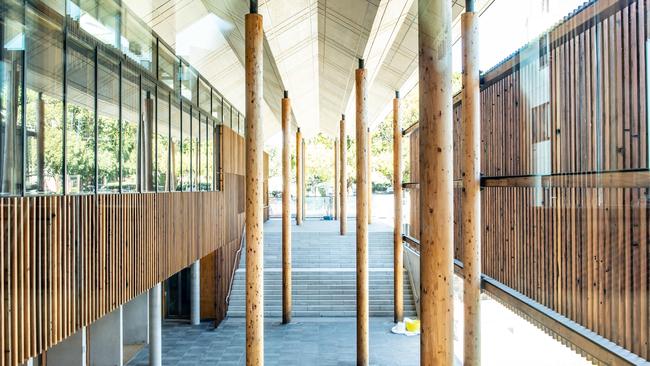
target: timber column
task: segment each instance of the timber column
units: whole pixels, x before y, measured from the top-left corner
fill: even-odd
[[[453,347],[453,226],[452,123],[451,2],[447,0],[419,0],[418,5],[419,82],[419,98],[420,134],[419,138],[420,190],[421,195],[420,208],[421,225],[420,232],[421,254],[420,258],[421,284],[421,365],[452,366],[454,361]]]
[[[356,210],[357,214],[356,227],[357,306],[357,365],[369,365],[369,323],[368,274],[368,185],[368,137],[366,75],[363,59],[359,59],[359,68],[355,71],[356,93],[356,152],[357,174],[357,191]]]
[[[478,49],[478,16],[474,10],[474,0],[466,0],[466,13],[461,15],[462,42],[462,64],[463,68],[462,77],[462,110],[461,137],[462,180],[463,184],[461,204],[463,252],[462,260],[464,265],[464,364],[469,366],[480,365],[480,283],[481,221],[480,180],[480,95]]]
[[[347,147],[345,129],[345,115],[342,115],[342,118],[340,122],[340,139],[339,143],[340,147],[340,180],[339,184],[340,204],[340,235],[345,235],[347,230],[347,214],[346,210],[347,190],[346,153]]]
[[[334,219],[337,220],[339,219],[339,168],[339,141],[337,137],[334,140]]]
[[[302,135],[299,127],[296,133],[296,225],[302,225],[302,209],[303,201],[302,192],[303,194],[302,185],[302,161],[303,157],[302,152]]]
[[[301,210],[300,215],[301,213],[301,223],[305,218],[305,206],[306,194],[305,171],[306,171],[305,166],[306,156],[305,152],[305,148],[306,144],[304,139],[302,139],[301,156],[302,154],[301,163],[301,195],[302,199]]]
[[[371,159],[371,152],[370,148],[371,144],[371,134],[369,126],[367,129],[368,137],[368,148],[367,163],[368,195],[368,224],[372,224],[372,177],[371,175],[372,171],[370,159]]]
[[[395,323],[403,321],[403,259],[402,236],[402,176],[401,145],[402,133],[400,125],[399,110],[399,91],[396,91],[393,103],[393,173],[394,207],[395,211],[394,218],[394,319]]]
[[[246,82],[245,90],[246,102],[246,122],[245,130],[246,152],[246,361],[247,365],[264,365],[264,345],[263,282],[263,201],[262,196],[263,186],[263,128],[262,115],[263,91],[263,23],[262,16],[257,13],[257,0],[250,0],[250,14],[245,15],[245,60]]]
[[[287,325],[291,320],[292,301],[291,294],[292,283],[291,264],[291,228],[290,205],[290,172],[291,168],[290,161],[290,130],[291,126],[289,120],[290,108],[290,99],[286,90],[282,102],[282,127],[283,137],[282,160],[282,178],[283,182],[282,205],[282,286],[283,323]]]

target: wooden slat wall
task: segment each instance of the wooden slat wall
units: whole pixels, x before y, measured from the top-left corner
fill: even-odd
[[[208,254],[219,259],[214,269],[214,283],[219,297],[215,298],[215,314],[225,314],[225,300],[236,252],[239,247],[244,219],[243,212],[243,139],[225,127],[224,148],[225,182],[223,192],[184,192],[75,196],[11,197],[0,198],[0,315],[0,365],[15,366],[44,351],[148,289]]]
[[[482,260],[483,272],[488,275],[648,360],[648,340],[650,301],[647,289],[650,274],[648,270],[650,213],[648,209],[649,188],[563,188],[484,188],[482,196],[483,255]]]
[[[483,272],[644,358],[650,359],[650,272],[649,265],[650,187],[634,185],[633,170],[648,170],[648,147],[646,53],[648,34],[648,0],[630,1],[601,0],[590,4],[542,37],[542,41],[531,44],[485,75],[481,94],[482,172],[485,177],[505,177],[540,174],[574,174],[570,177],[556,176],[560,183],[553,187],[487,187],[482,192]],[[627,172],[626,188],[599,187],[598,172]],[[415,199],[410,211],[411,235],[418,237],[419,224],[416,187],[408,191]],[[411,136],[411,167],[418,167],[417,130]],[[454,134],[454,178],[459,179],[459,136]],[[460,228],[455,225],[456,258],[460,259]],[[455,188],[456,223],[460,222],[459,188]],[[460,103],[454,105],[455,132],[460,120]],[[549,58],[541,53],[539,44],[547,46]],[[417,182],[417,170],[410,181]]]
[[[48,348],[143,292],[207,254],[221,247],[224,243],[219,239],[224,224],[218,220],[224,204],[222,192],[195,192],[191,193],[171,193],[52,197],[0,198],[0,255],[3,267],[1,284],[3,315],[0,324],[3,340],[0,344],[4,356],[0,364],[16,365]]]

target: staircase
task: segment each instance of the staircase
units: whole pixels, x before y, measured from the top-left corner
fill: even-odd
[[[336,233],[306,232],[294,232],[292,250],[292,280],[293,317],[356,317],[356,273],[355,269],[356,241],[354,232],[343,237]],[[369,239],[369,262],[370,316],[385,317],[393,317],[393,240],[391,232],[371,232]],[[282,304],[281,253],[281,232],[265,233],[264,252],[264,308],[266,317],[281,317]],[[245,317],[245,260],[243,256],[240,266],[235,275],[228,312],[230,317]],[[405,316],[416,317],[416,311],[407,273],[404,275],[404,306]]]

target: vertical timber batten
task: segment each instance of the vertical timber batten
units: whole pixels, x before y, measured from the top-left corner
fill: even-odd
[[[340,139],[339,143],[340,147],[340,180],[339,185],[340,203],[340,235],[345,235],[347,230],[347,214],[346,210],[347,204],[347,174],[346,169],[347,165],[346,160],[346,152],[347,148],[345,128],[345,115],[342,115],[342,118],[340,122],[340,130],[339,128]]]
[[[355,90],[356,96],[356,158],[357,168],[356,233],[357,309],[357,365],[369,365],[369,341],[368,336],[369,332],[368,263],[368,185],[368,138],[366,74],[363,61],[359,59],[359,67],[355,72],[356,86]]]
[[[282,312],[282,321],[285,325],[291,321],[292,300],[291,295],[292,282],[291,269],[291,228],[290,205],[290,173],[291,168],[290,161],[290,131],[291,127],[289,119],[290,109],[290,100],[286,91],[282,103],[282,129],[283,137],[282,160],[282,176],[283,182],[282,205],[282,284],[283,282],[282,303],[283,307]]]
[[[480,365],[480,317],[481,269],[480,265],[481,239],[480,160],[480,95],[478,49],[478,15],[468,6],[468,12],[461,15],[462,42],[462,63],[463,67],[462,78],[462,109],[461,138],[462,180],[463,184],[461,200],[462,261],[464,265],[463,271],[464,275],[463,297],[464,311],[464,365],[473,366]]]
[[[302,158],[303,160],[302,151],[302,135],[299,127],[296,133],[296,225],[302,225],[302,209],[303,201],[302,192],[303,194],[302,185]]]
[[[372,174],[371,159],[371,152],[370,148],[371,144],[371,134],[369,126],[367,129],[368,135],[368,143],[367,168],[368,190],[368,200],[367,204],[368,208],[368,224],[372,224],[372,179],[371,172]]]
[[[403,321],[403,260],[402,237],[402,175],[401,145],[402,133],[400,125],[399,106],[399,92],[396,92],[396,96],[393,102],[393,172],[394,205],[395,209],[394,226],[394,319],[395,323]]]
[[[246,208],[246,349],[246,365],[263,365],[264,361],[263,284],[263,205],[262,194],[263,172],[263,142],[262,119],[263,87],[263,22],[262,17],[253,7],[257,2],[251,1],[251,13],[245,16],[245,29],[246,107],[246,126],[245,130],[246,152]]]
[[[420,258],[421,290],[421,345],[420,352],[422,365],[450,366],[454,364],[453,347],[453,172],[452,128],[451,51],[451,3],[447,0],[419,0],[418,5],[419,81],[419,98],[420,134],[419,138],[420,184],[420,216],[422,224],[420,230],[421,254]]]

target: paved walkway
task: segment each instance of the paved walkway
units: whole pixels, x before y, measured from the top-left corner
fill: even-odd
[[[265,326],[265,364],[270,366],[279,365],[356,365],[356,320],[352,318],[297,318],[292,324],[283,325],[276,321],[266,321]],[[215,331],[210,323],[204,323],[199,326],[192,326],[186,323],[165,321],[163,328],[163,365],[245,365],[245,318],[227,318]],[[419,365],[419,337],[408,337],[390,333],[393,319],[370,318],[371,365]],[[144,348],[128,365],[133,366],[148,366],[148,349]]]

